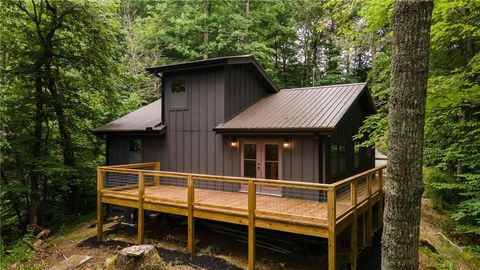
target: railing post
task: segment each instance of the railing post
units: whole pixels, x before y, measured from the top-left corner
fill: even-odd
[[[254,180],[249,180],[248,185],[248,216],[249,220],[248,227],[248,269],[253,270],[255,269],[255,220],[256,198],[256,186]]]
[[[137,239],[138,244],[142,244],[143,243],[144,231],[144,211],[143,206],[145,187],[144,176],[143,172],[139,172],[138,177],[138,182],[139,180],[138,187],[138,241]]]
[[[188,221],[187,220],[188,226],[188,244],[187,248],[189,253],[193,253],[194,245],[194,233],[195,235],[194,218],[193,211],[194,203],[195,199],[194,198],[195,184],[194,179],[190,174],[188,177],[188,213],[187,217]]]
[[[335,187],[330,187],[327,192],[328,216],[328,270],[336,270],[336,191]]]
[[[154,185],[159,185],[160,183],[160,176],[156,175],[154,177]],[[154,165],[154,171],[158,171],[156,172],[160,171],[160,164],[159,162],[155,162]]]
[[[97,168],[97,240],[102,240],[103,232],[103,220],[102,203],[102,199],[103,179],[103,172],[101,168]]]
[[[354,179],[351,183],[351,201],[353,208],[353,221],[351,225],[351,235],[350,239],[351,243],[351,268],[352,270],[356,270],[357,268],[357,253],[358,249],[357,234],[357,179]]]
[[[368,208],[366,214],[366,244],[367,246],[371,246],[372,242],[373,232],[372,211],[372,182],[373,174],[369,174],[365,177],[367,177],[367,191],[368,199],[367,204]]]

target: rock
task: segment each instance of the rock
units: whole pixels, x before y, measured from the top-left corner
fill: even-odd
[[[51,231],[49,229],[45,229],[41,231],[39,231],[41,232],[36,235],[36,239],[44,239],[48,237],[50,235]]]
[[[36,250],[41,250],[42,246],[44,243],[45,242],[41,239],[39,239],[35,241],[32,245],[33,249]]]
[[[74,269],[88,261],[93,258],[91,256],[77,255],[72,255],[67,259],[57,264],[50,268],[50,270],[70,270]]]
[[[136,270],[140,269],[145,270],[167,270],[168,266],[163,259],[162,259],[153,245],[139,245],[135,246],[132,246],[122,249],[114,259],[114,264],[110,260],[108,263],[106,262],[107,269],[130,270]]]
[[[150,245],[136,245],[138,246],[133,246],[122,249],[120,252],[121,255],[131,257],[139,257],[144,255],[150,253],[153,248],[154,250],[154,246]]]

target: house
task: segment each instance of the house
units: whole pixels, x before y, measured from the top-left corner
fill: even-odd
[[[252,56],[234,56],[149,68],[148,72],[160,78],[162,87],[162,98],[93,131],[106,139],[107,166],[97,167],[97,238],[101,241],[103,233],[103,204],[127,207],[138,214],[138,242],[143,243],[145,211],[153,211],[187,217],[188,251],[194,252],[195,219],[205,219],[248,226],[248,269],[255,269],[255,228],[262,228],[324,238],[328,238],[328,270],[337,269],[336,236],[350,227],[351,256],[350,261],[351,269],[356,269],[358,245],[370,246],[374,230],[382,227],[383,197],[382,189],[386,165],[375,167],[375,154],[373,149],[355,150],[352,136],[358,132],[363,120],[376,111],[365,83],[334,85],[289,89],[280,89]]]
[[[365,83],[360,83],[288,89],[280,89],[252,56],[235,56],[149,68],[148,72],[160,77],[162,88],[161,99],[93,131],[106,137],[107,149],[107,165],[159,161],[163,170],[169,171],[303,181],[318,183],[331,183],[374,167],[375,163],[374,151],[370,149],[355,151],[352,136],[357,133],[365,117],[374,113],[375,109]],[[258,192],[281,195],[281,190],[266,187]]]

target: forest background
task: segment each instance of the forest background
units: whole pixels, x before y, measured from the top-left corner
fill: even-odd
[[[32,226],[55,227],[94,209],[96,197],[96,167],[105,163],[105,142],[91,133],[93,129],[159,98],[159,80],[145,73],[145,67],[223,56],[253,54],[282,88],[301,87],[367,81],[378,112],[366,120],[360,134],[356,136],[358,147],[377,147],[386,153],[388,102],[390,82],[393,0],[275,1],[148,1],[144,0],[88,1],[7,0],[0,2],[0,91],[1,233],[0,252],[21,242]],[[435,208],[445,214],[446,220],[442,227],[447,235],[480,257],[480,19],[480,1],[458,0],[436,0],[432,23],[424,157],[425,196],[431,200]]]

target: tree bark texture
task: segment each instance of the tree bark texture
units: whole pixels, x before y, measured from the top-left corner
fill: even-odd
[[[385,185],[385,200],[384,223],[382,243],[382,269],[386,270],[399,269],[403,270],[418,269],[418,256],[421,197],[424,189],[422,179],[422,168],[424,133],[426,91],[429,63],[429,35],[433,5],[433,1],[420,1],[405,0],[396,1],[393,22],[392,74],[389,104],[389,154],[388,178]]]

